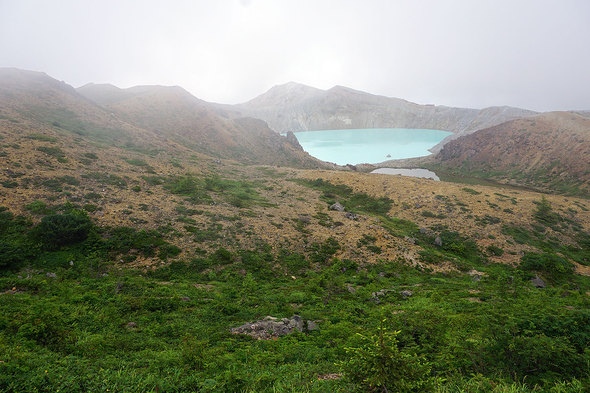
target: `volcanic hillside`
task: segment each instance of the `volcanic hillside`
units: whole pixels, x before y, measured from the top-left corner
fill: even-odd
[[[301,253],[319,262],[328,255],[352,259],[362,264],[401,258],[418,265],[431,265],[435,269],[464,269],[468,266],[457,256],[433,245],[436,237],[442,237],[448,246],[458,241],[473,242],[473,256],[490,246],[505,248],[509,253],[488,256],[500,262],[518,263],[519,253],[537,246],[512,243],[510,232],[503,232],[503,225],[511,223],[516,215],[521,226],[534,225],[535,203],[542,199],[538,194],[484,188],[465,191],[460,185],[393,176],[331,171],[312,171],[284,167],[289,164],[301,166],[322,166],[256,120],[226,120],[180,88],[144,87],[124,90],[102,87],[107,93],[98,105],[79,95],[74,89],[43,74],[3,69],[0,99],[2,103],[0,117],[3,168],[0,174],[0,205],[35,222],[45,214],[72,206],[84,209],[100,227],[122,227],[155,230],[182,250],[182,256],[189,257],[221,247],[235,252],[266,244],[276,253],[282,250]],[[549,202],[577,228],[587,228],[590,220],[585,203],[574,204],[555,196]],[[574,232],[563,231],[555,234],[565,244],[578,244]],[[136,264],[147,266],[159,261],[137,255]],[[337,200],[344,205],[345,212],[329,210],[328,206]],[[276,161],[277,165],[261,166],[265,161]],[[430,252],[438,257],[423,257]]]
[[[429,105],[421,105],[400,99],[374,95],[340,86],[336,86],[328,90],[322,90],[291,82],[284,85],[276,86],[265,93],[245,103],[231,107],[247,115],[266,120],[271,128],[278,132],[331,129],[378,128],[414,128],[448,130],[454,133],[464,134],[514,119],[534,115],[535,112],[517,108],[505,107],[490,107],[482,110]]]
[[[515,120],[468,135],[447,143],[434,159],[436,168],[453,174],[487,178],[505,183],[526,186],[542,190],[577,195],[587,195],[590,191],[590,119],[571,112],[552,112],[525,119]]]

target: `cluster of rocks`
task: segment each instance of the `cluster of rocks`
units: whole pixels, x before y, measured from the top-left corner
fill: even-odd
[[[301,332],[317,330],[318,328],[317,324],[313,321],[309,320],[303,320],[299,315],[294,315],[290,318],[283,318],[281,319],[269,316],[257,321],[248,323],[231,329],[231,334],[245,334],[257,339],[261,339],[268,340],[273,339],[293,333],[296,330]]]
[[[373,301],[378,304],[382,303],[380,298],[387,294],[387,293],[397,291],[394,289],[382,289],[378,291],[371,293],[372,298],[370,299]],[[401,298],[406,299],[412,296],[413,296],[413,292],[409,290],[401,290],[403,291],[399,291],[399,294],[403,297]]]
[[[345,212],[345,207],[341,204],[338,202],[336,202],[329,207],[330,210],[332,210],[340,212]],[[355,214],[350,212],[346,212],[344,216],[349,219],[352,220],[357,220],[358,218],[359,217]]]

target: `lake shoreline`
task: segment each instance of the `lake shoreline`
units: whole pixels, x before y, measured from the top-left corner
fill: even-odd
[[[302,148],[312,156],[321,160],[343,166],[348,165],[370,164],[377,166],[386,161],[421,157],[425,157],[433,154],[428,150],[452,133],[448,131],[425,129],[385,128],[367,129],[324,130],[296,132],[294,134]]]

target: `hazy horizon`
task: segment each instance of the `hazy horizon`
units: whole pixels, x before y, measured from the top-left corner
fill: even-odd
[[[554,1],[458,0],[420,2],[375,0],[368,2],[354,0],[296,1],[246,0],[194,1],[104,1],[100,2],[65,0],[58,4],[36,0],[0,1],[0,67],[13,67],[43,72],[76,87],[91,83],[107,83],[123,88],[139,85],[179,85],[202,100],[231,104],[244,102],[263,93],[273,86],[292,81],[325,90],[340,85],[378,95],[400,98],[417,103],[476,108],[507,105],[540,111],[590,109],[590,52],[584,49],[590,36],[590,2],[579,0]]]

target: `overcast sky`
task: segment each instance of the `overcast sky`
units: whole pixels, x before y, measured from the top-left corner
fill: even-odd
[[[184,1],[128,0],[0,0],[0,67],[15,67],[45,72],[76,87],[91,82],[128,87],[139,84],[180,85],[203,100],[227,103],[243,102],[278,84],[294,81],[324,89],[342,85],[376,94],[402,98],[415,102],[480,108],[495,105],[511,105],[537,110],[590,109],[590,0],[238,0],[188,0]]]

